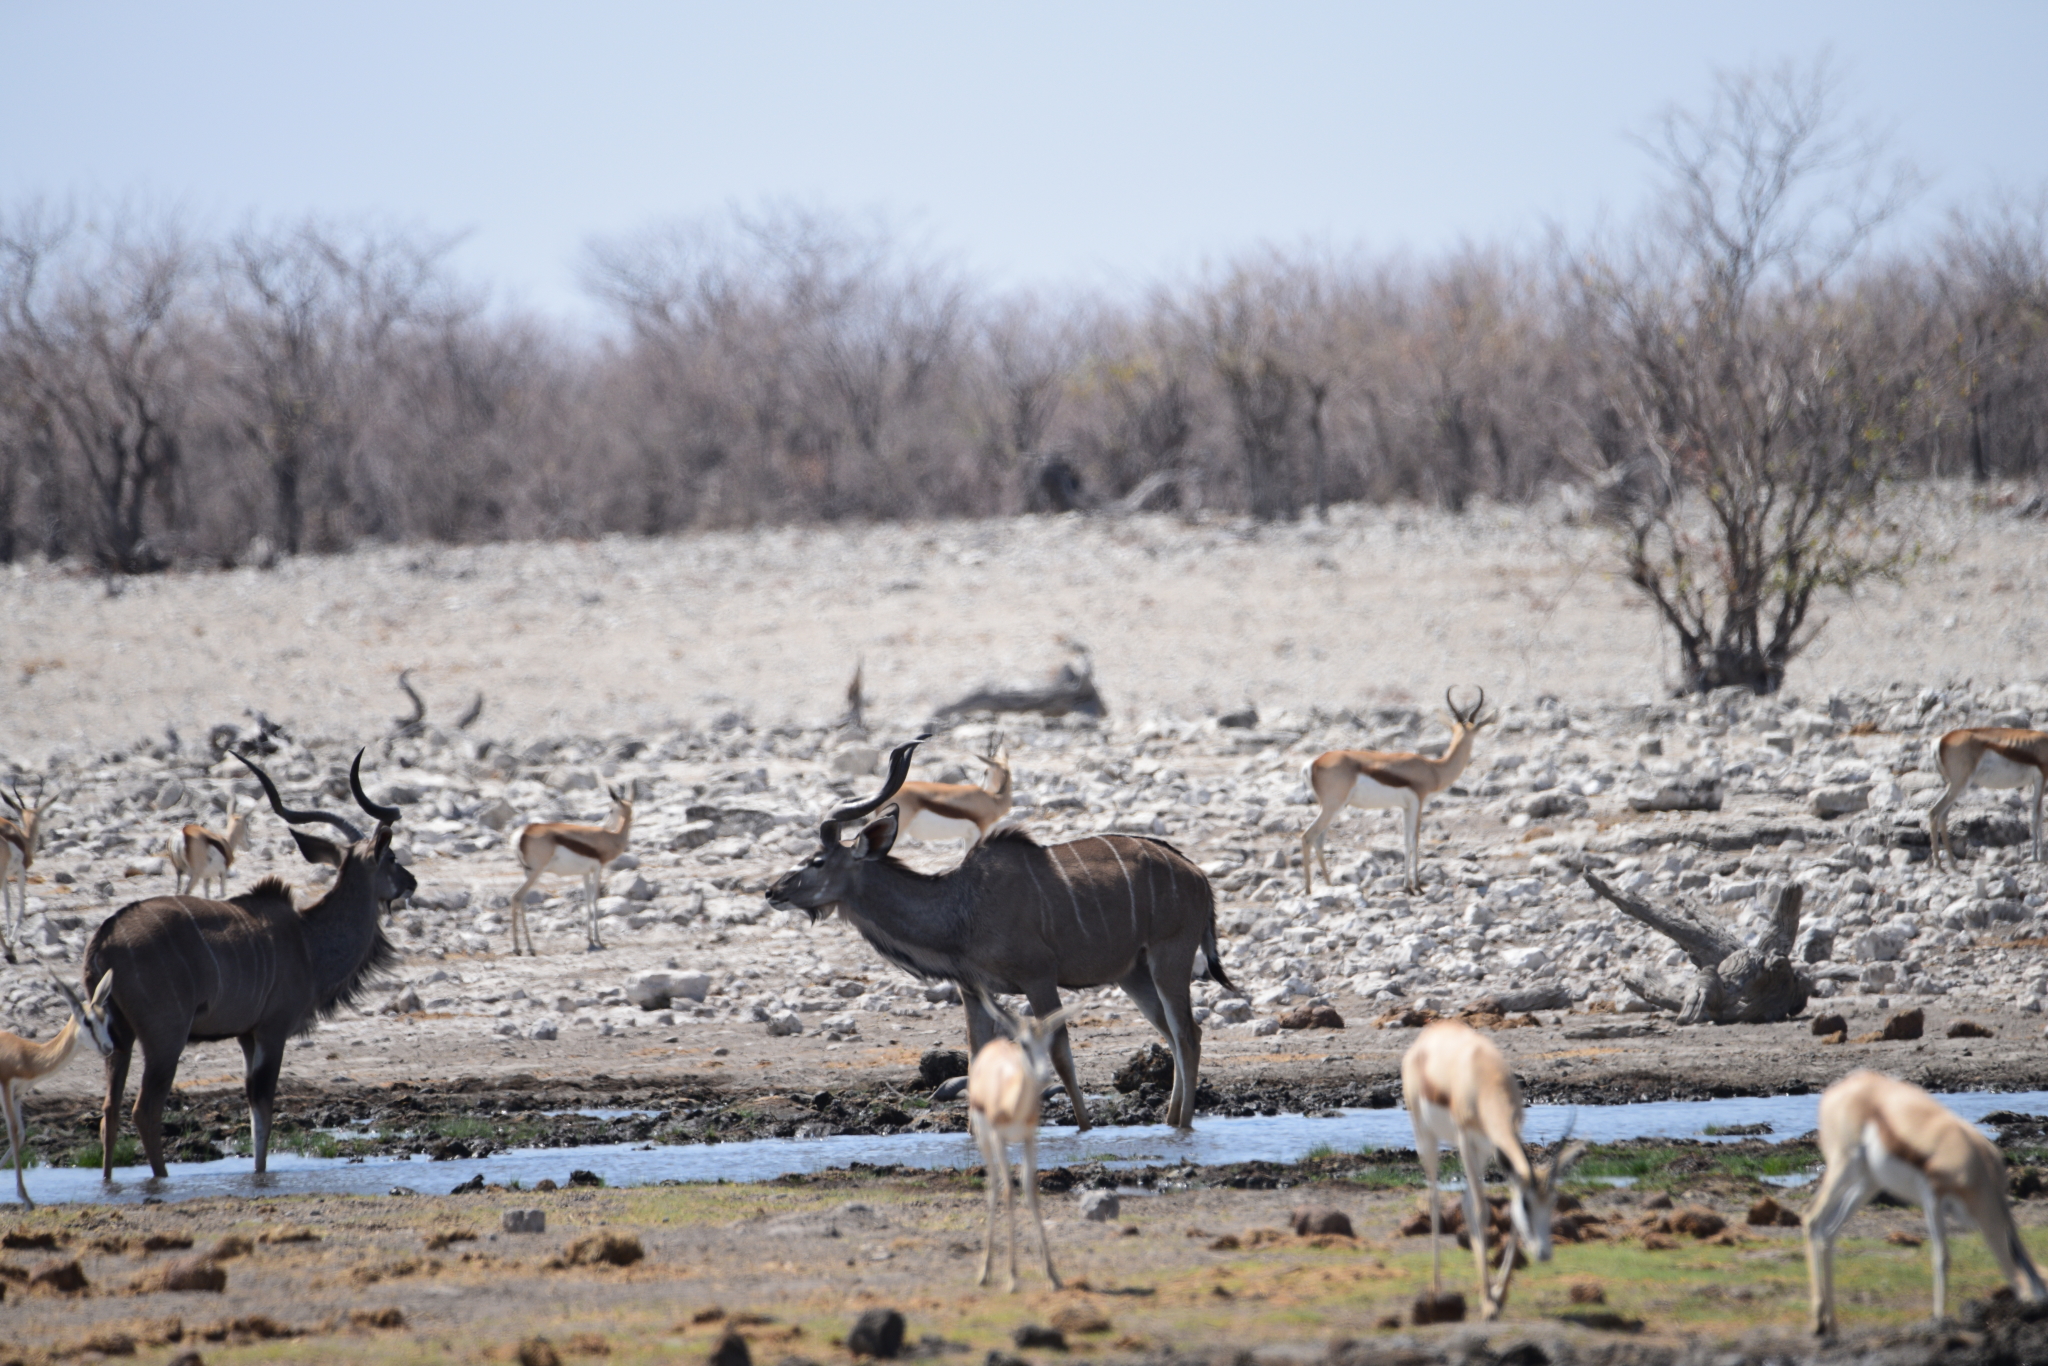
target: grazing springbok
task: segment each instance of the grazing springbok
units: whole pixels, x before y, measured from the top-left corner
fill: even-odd
[[[1428,798],[1450,788],[1468,765],[1476,732],[1497,719],[1497,715],[1482,717],[1484,689],[1470,709],[1459,709],[1447,688],[1445,699],[1452,718],[1450,742],[1440,757],[1408,752],[1331,750],[1317,757],[1303,771],[1321,812],[1302,835],[1302,865],[1306,891],[1313,893],[1311,856],[1320,861],[1326,882],[1332,880],[1324,849],[1326,830],[1347,805],[1368,809],[1397,809],[1401,812],[1409,891],[1420,891],[1419,832],[1422,809]]]
[[[1017,1229],[1007,1152],[1010,1143],[1022,1147],[1022,1187],[1039,1234],[1046,1274],[1054,1289],[1063,1286],[1054,1266],[1040,1208],[1037,1174],[1037,1140],[1044,1091],[1051,1078],[1051,1040],[1076,1008],[1068,1006],[1043,1019],[1016,1020],[987,996],[980,997],[984,1011],[1001,1019],[1010,1037],[993,1039],[976,1052],[969,1066],[967,1091],[970,1127],[987,1169],[988,1225],[983,1264],[977,1285],[989,1284],[997,1233],[998,1198],[1007,1219],[1009,1238],[1009,1292],[1017,1291]]]
[[[1480,1283],[1483,1319],[1494,1319],[1503,1307],[1514,1266],[1517,1238],[1530,1247],[1539,1262],[1552,1256],[1551,1224],[1560,1184],[1584,1152],[1584,1145],[1561,1142],[1550,1162],[1532,1163],[1521,1139],[1523,1104],[1520,1088],[1498,1048],[1480,1032],[1456,1020],[1428,1024],[1404,1056],[1401,1067],[1404,1097],[1429,1191],[1434,1294],[1441,1294],[1441,1214],[1437,1175],[1440,1143],[1457,1149],[1465,1179],[1464,1212]],[[1491,1215],[1481,1190],[1487,1167],[1497,1154],[1503,1162],[1510,1190],[1509,1210],[1513,1228],[1504,1251],[1497,1283],[1489,1285],[1485,1238]]]
[[[34,802],[23,797],[17,787],[11,792],[0,790],[0,805],[14,812],[14,818],[0,817],[0,948],[9,964],[17,962],[14,946],[26,921],[27,876],[41,839],[44,816],[59,799],[46,799],[40,784]],[[14,890],[10,904],[10,886]]]
[[[246,846],[250,832],[249,821],[254,812],[237,812],[236,798],[230,794],[225,833],[217,833],[202,824],[186,823],[165,850],[174,871],[174,894],[209,890],[212,883],[218,882],[222,897],[226,895],[228,875],[232,868],[236,853]]]
[[[1013,808],[1011,768],[1001,754],[1001,736],[993,736],[979,761],[989,769],[989,781],[983,786],[961,783],[905,782],[895,795],[902,837],[925,842],[963,840],[970,849],[982,840]]]
[[[286,1043],[360,997],[396,953],[383,935],[379,917],[414,892],[417,882],[391,851],[392,830],[401,810],[371,801],[360,784],[360,751],[349,771],[355,802],[378,823],[368,838],[342,815],[285,808],[268,774],[245,756],[236,755],[258,778],[275,813],[289,824],[326,823],[349,840],[343,844],[293,827],[291,833],[305,859],[337,869],[332,887],[317,901],[297,908],[284,881],[271,877],[225,902],[180,895],[129,903],[101,924],[85,950],[85,981],[93,986],[114,973],[110,1015],[112,1038],[101,1130],[103,1179],[111,1180],[121,1103],[134,1044],[143,1046],[144,1071],[132,1114],[154,1176],[165,1177],[161,1114],[186,1043],[236,1038],[245,1054],[245,1090],[251,1109],[255,1171],[266,1171],[272,1107]]]
[[[902,786],[917,740],[893,751],[888,778],[876,797],[833,810],[820,826],[820,853],[773,883],[767,896],[776,907],[802,909],[814,920],[837,909],[883,957],[921,978],[951,981],[963,987],[971,1056],[997,1035],[997,1020],[981,1004],[982,994],[1024,994],[1037,1017],[1050,1019],[1061,1006],[1059,990],[1117,984],[1170,1044],[1174,1062],[1174,1083],[1165,1118],[1178,1129],[1192,1124],[1199,1073],[1201,1032],[1193,1014],[1190,986],[1196,958],[1204,958],[1210,978],[1232,990],[1216,944],[1214,891],[1200,868],[1164,840],[1114,833],[1044,847],[1013,827],[1000,827],[970,850],[959,866],[942,874],[921,874],[890,856],[900,823],[892,806],[845,845],[840,828],[885,806]],[[1052,1058],[1082,1128],[1089,1127],[1084,1098],[1073,1067],[1068,1031],[1063,1025],[1052,1042]]]
[[[1849,1216],[1880,1191],[1921,1206],[1927,1221],[1933,1264],[1933,1315],[1938,1321],[1945,1313],[1948,1252],[1945,1223],[1948,1216],[1975,1227],[1985,1239],[2007,1282],[2026,1301],[2048,1300],[2048,1290],[2020,1238],[2007,1199],[2007,1172],[2002,1154],[1988,1139],[1918,1086],[1869,1070],[1857,1070],[1827,1089],[1818,1106],[1818,1140],[1826,1169],[1816,1199],[1804,1219],[1810,1273],[1813,1332],[1824,1336],[1836,1332],[1832,1270],[1833,1246]]]
[[[15,1171],[18,1198],[25,1207],[34,1208],[23,1178],[26,1132],[23,1105],[26,1092],[36,1081],[59,1070],[73,1056],[82,1030],[103,1057],[111,1053],[114,1046],[109,1030],[106,1002],[114,982],[111,975],[103,978],[87,1003],[67,984],[57,980],[55,984],[69,1005],[71,1017],[52,1039],[40,1043],[0,1029],[0,1098]]]
[[[604,826],[555,822],[528,824],[520,834],[515,850],[527,877],[512,900],[512,943],[514,956],[519,956],[522,929],[527,956],[537,956],[526,917],[526,895],[545,873],[571,874],[583,877],[589,907],[588,950],[603,949],[598,930],[598,903],[607,866],[627,850],[633,817],[633,805],[617,787],[607,787],[613,808]]]
[[[1932,862],[1938,864],[1944,851],[1953,865],[1956,860],[1947,825],[1947,813],[1971,784],[1994,789],[2032,787],[2031,827],[2033,858],[2038,863],[2042,858],[2042,819],[2044,775],[2048,775],[2048,732],[2008,728],[1967,728],[1948,731],[1934,745],[1935,764],[1947,787],[1928,812]]]

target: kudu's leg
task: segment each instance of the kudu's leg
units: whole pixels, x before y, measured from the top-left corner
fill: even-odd
[[[162,1118],[163,1110],[173,1086],[179,1061],[179,1049],[174,1045],[153,1049],[144,1041],[143,1073],[136,1101],[131,1113],[154,1176],[160,1179],[168,1175],[163,1149]]]
[[[980,1049],[993,1039],[999,1036],[999,1029],[996,1021],[983,1006],[978,993],[962,993],[965,1007],[970,1059],[979,1053]]]
[[[1080,1086],[1072,1057],[1069,1028],[1063,1023],[1051,1041],[1050,1051],[1053,1064],[1072,1102],[1077,1129],[1085,1130],[1091,1127],[1083,1094]],[[1048,981],[1028,986],[1026,994],[1036,1017],[1043,1019],[1059,1010],[1061,1002],[1056,985]]]
[[[1166,1123],[1173,1124],[1180,1096],[1181,1062],[1179,1051],[1176,1046],[1166,1007],[1155,985],[1145,957],[1141,955],[1137,967],[1117,983],[1145,1017],[1168,1043],[1174,1054],[1174,1085],[1168,1104]]]
[[[117,1039],[115,1049],[105,1058],[106,1087],[102,1113],[101,1134],[103,1154],[102,1166],[103,1182],[110,1182],[120,1121],[120,1109],[134,1045],[133,1038]]]
[[[241,1036],[240,1041],[245,1057],[245,1092],[251,1111],[252,1141],[256,1173],[267,1171],[267,1151],[271,1133],[273,1108],[285,1044],[284,1037],[263,1038],[252,1033]]]
[[[0,1109],[4,1109],[5,1125],[16,1179],[18,1199],[26,1208],[34,1209],[33,1203],[26,1191],[23,1172],[25,1137],[25,1123],[22,1111],[22,1099],[20,1085],[12,1080],[0,1083]]]
[[[1168,1122],[1177,1129],[1192,1128],[1200,1063],[1200,1027],[1194,1016],[1191,996],[1192,952],[1184,956],[1172,951],[1147,954],[1147,967],[1164,1010],[1175,1067],[1175,1080],[1169,1103]]]

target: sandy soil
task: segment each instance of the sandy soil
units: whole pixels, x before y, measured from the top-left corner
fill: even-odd
[[[911,725],[982,680],[1040,677],[1078,643],[1088,648],[1116,722],[1229,710],[1249,700],[1268,713],[1439,698],[1447,682],[1475,682],[1502,699],[1552,693],[1579,703],[1665,693],[1672,662],[1655,619],[1612,573],[1611,548],[1600,532],[1564,525],[1554,510],[1481,510],[1462,518],[1409,510],[1338,509],[1328,526],[1063,518],[897,527],[769,530],[668,540],[379,550],[255,569],[115,581],[23,565],[0,577],[0,756],[38,760],[59,746],[93,750],[176,727],[187,733],[252,709],[294,718],[307,733],[353,735],[403,707],[392,686],[400,668],[416,668],[436,719],[448,720],[481,688],[496,736],[627,733],[739,711],[762,723],[835,717],[855,661],[864,659],[872,717]],[[2037,676],[2048,627],[2048,568],[2042,524],[1974,510],[1966,495],[1933,494],[1916,505],[1928,554],[1906,586],[1880,585],[1821,604],[1829,624],[1790,685],[1810,697],[1836,687]]]

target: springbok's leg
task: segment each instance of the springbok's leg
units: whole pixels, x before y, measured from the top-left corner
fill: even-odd
[[[2042,859],[2042,832],[2043,792],[2044,782],[2048,782],[2048,772],[2037,768],[2033,790],[2032,813],[2032,838],[2033,860],[2038,864]]]
[[[1023,1183],[1033,1221],[1038,1229],[1046,1276],[1055,1290],[1064,1287],[1054,1266],[1047,1233],[1040,1208],[1036,1155],[1037,1127],[1035,1123],[1025,1131],[1022,1139],[1023,1159]]]
[[[1860,1153],[1853,1150],[1838,1157],[1830,1157],[1817,1197],[1804,1218],[1809,1265],[1812,1315],[1811,1330],[1817,1336],[1831,1336],[1836,1330],[1832,1276],[1832,1249],[1845,1222],[1875,1191]]]
[[[983,1264],[976,1285],[987,1286],[991,1274],[998,1227],[999,1194],[997,1174],[1001,1167],[1001,1152],[992,1146],[992,1130],[980,1110],[970,1111],[970,1127],[984,1164],[988,1211],[988,1217]]]
[[[255,1172],[260,1173],[267,1171],[267,1151],[271,1133],[272,1115],[285,1041],[285,1037],[259,1038],[254,1033],[241,1036],[240,1040],[245,1057],[245,1093],[250,1104]]]
[[[1486,1255],[1486,1233],[1490,1225],[1491,1207],[1484,1197],[1483,1184],[1486,1155],[1478,1149],[1469,1132],[1461,1130],[1459,1148],[1465,1179],[1463,1198],[1466,1226],[1475,1260],[1482,1303],[1481,1318],[1489,1321],[1497,1316],[1501,1308],[1492,1298]]]
[[[120,1121],[120,1109],[134,1045],[133,1037],[122,1038],[117,1036],[115,1049],[106,1057],[104,1064],[106,1083],[101,1126],[103,1182],[110,1182]]]
[[[2048,1289],[2019,1235],[2003,1190],[1981,1184],[1966,1190],[1962,1201],[1965,1212],[1984,1238],[2008,1283],[2021,1300],[2036,1302],[2048,1299]]]
[[[143,1040],[143,1074],[131,1116],[137,1128],[154,1177],[161,1179],[168,1175],[163,1153],[162,1112],[174,1083],[179,1060],[178,1046],[174,1044],[152,1048],[149,1040]]]
[[[585,880],[589,919],[588,942],[587,948],[592,950],[604,948],[598,929],[599,912],[598,908],[599,892],[602,882],[602,870],[598,869],[587,875]]]
[[[1302,835],[1302,864],[1305,894],[1313,894],[1311,856],[1315,857],[1320,863],[1326,882],[1331,880],[1324,846],[1328,829],[1345,804],[1341,801],[1333,805],[1317,795],[1321,808],[1320,813]]]
[[[1404,845],[1406,855],[1408,890],[1412,893],[1421,891],[1419,843],[1419,831],[1421,812],[1421,800],[1412,792],[1403,791],[1405,799],[1401,807]]]
[[[1438,1177],[1440,1152],[1437,1139],[1425,1135],[1417,1125],[1417,1150],[1424,1172],[1428,1193],[1431,1230],[1432,1272],[1432,1297],[1441,1296],[1441,1215]]]
[[[1929,1236],[1932,1268],[1933,1292],[1933,1319],[1938,1322],[1945,1316],[1946,1294],[1949,1261],[1944,1201],[1929,1182],[1922,1178],[1920,1196]]]
[[[1008,1143],[1001,1131],[992,1126],[993,1144],[996,1157],[995,1173],[1000,1183],[1008,1242],[1008,1275],[1007,1292],[1014,1294],[1018,1288],[1017,1258],[1018,1240],[1015,1197],[1012,1187],[1007,1151]]]
[[[1941,797],[1929,808],[1928,819],[1930,834],[1930,862],[1938,870],[1944,851],[1952,867],[1958,863],[1951,841],[1947,824],[1947,814],[1967,786],[1967,778],[1959,783],[1944,772],[1948,784]]]
[[[1091,1127],[1084,1098],[1072,1058],[1069,1030],[1063,1023],[1051,1043],[1052,1060],[1073,1105],[1077,1129],[1084,1130]],[[1056,984],[1048,980],[1030,985],[1025,992],[1035,1015],[1042,1020],[1059,1010],[1061,1003]]]
[[[513,956],[519,956],[521,930],[525,930],[526,951],[529,956],[535,956],[530,928],[526,916],[526,899],[545,872],[544,868],[529,870],[526,878],[512,899],[512,930]]]

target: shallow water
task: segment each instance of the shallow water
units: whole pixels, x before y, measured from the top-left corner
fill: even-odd
[[[572,1168],[593,1170],[614,1187],[665,1181],[752,1181],[861,1163],[924,1168],[961,1168],[979,1165],[980,1157],[966,1134],[899,1134],[660,1146],[619,1144],[503,1151],[487,1157],[436,1162],[415,1158],[323,1159],[278,1152],[260,1179],[246,1156],[207,1163],[172,1163],[166,1181],[149,1181],[146,1167],[117,1169],[114,1183],[102,1186],[97,1169],[33,1168],[26,1174],[31,1196],[38,1202],[137,1203],[146,1197],[179,1200],[221,1195],[384,1194],[396,1187],[437,1195],[480,1174],[490,1183],[564,1181]],[[1415,1139],[1404,1110],[1350,1110],[1329,1118],[1289,1115],[1201,1120],[1191,1134],[1158,1125],[1097,1128],[1080,1134],[1070,1126],[1047,1126],[1040,1141],[1040,1167],[1096,1161],[1125,1166],[1297,1161],[1318,1146],[1340,1151],[1412,1147]],[[1524,1121],[1529,1142],[1550,1143],[1566,1134],[1595,1143],[1652,1138],[1719,1140],[1704,1128],[1769,1123],[1774,1139],[1794,1138],[1814,1128],[1818,1095],[1598,1106],[1531,1106]],[[1972,1122],[1998,1110],[2048,1114],[2048,1091],[1954,1093],[1939,1099]]]

